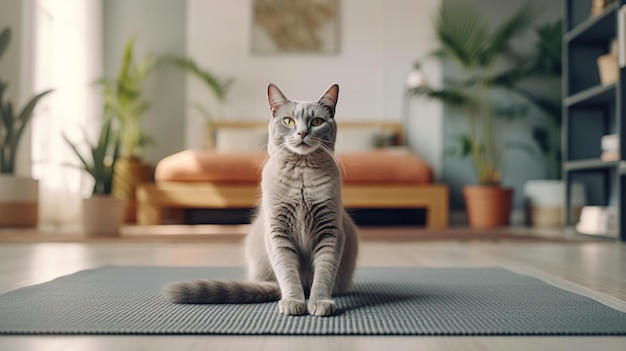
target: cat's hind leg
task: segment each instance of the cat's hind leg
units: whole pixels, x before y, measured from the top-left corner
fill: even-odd
[[[277,281],[266,248],[262,212],[260,212],[256,219],[252,222],[250,230],[247,235],[245,241],[245,254],[247,270],[247,280],[259,282],[268,281]]]
[[[354,272],[356,268],[356,262],[358,254],[358,246],[357,231],[355,226],[347,213],[344,211],[342,222],[342,226],[344,237],[345,238],[340,262],[335,280],[335,285],[333,291],[333,295],[339,295],[349,293],[353,287],[352,281]]]

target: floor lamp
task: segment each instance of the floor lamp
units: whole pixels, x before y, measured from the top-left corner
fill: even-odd
[[[403,101],[402,114],[401,119],[402,117],[403,142],[405,145],[409,145],[408,141],[408,129],[411,116],[411,103],[414,89],[425,88],[429,86],[424,73],[419,62],[415,62],[406,77],[404,87]]]

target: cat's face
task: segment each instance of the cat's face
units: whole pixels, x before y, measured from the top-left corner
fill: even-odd
[[[273,84],[268,84],[268,97],[272,118],[269,125],[269,134],[268,151],[273,151],[283,147],[291,152],[301,155],[306,155],[316,151],[333,152],[336,134],[336,126],[334,118],[335,107],[337,102],[339,88],[337,84],[332,85],[322,96],[319,100],[304,102],[287,99],[279,89]]]

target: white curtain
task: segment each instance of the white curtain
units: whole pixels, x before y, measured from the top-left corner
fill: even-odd
[[[85,129],[91,140],[94,140],[101,114],[102,106],[98,91],[94,87],[93,82],[102,76],[102,6],[100,0],[32,0],[33,42],[33,91],[38,92],[52,87],[55,91],[42,101],[40,112],[32,122],[32,176],[40,181],[40,226],[45,227],[62,228],[71,226],[79,223],[81,214],[81,198],[87,195],[90,186],[88,177],[80,170],[72,166],[79,164],[77,158],[61,137],[64,132],[72,141],[83,141],[84,137],[81,127]]]

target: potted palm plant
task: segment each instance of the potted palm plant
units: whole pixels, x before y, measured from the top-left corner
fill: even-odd
[[[14,111],[12,102],[4,98],[9,84],[0,79],[0,227],[32,227],[37,225],[38,215],[38,181],[30,178],[15,176],[15,168],[18,148],[24,132],[33,115],[34,110],[41,99],[53,90],[47,90],[32,97],[20,111]],[[0,33],[0,59],[7,49],[11,38],[11,30],[7,28]]]
[[[134,39],[131,38],[126,42],[120,62],[120,67],[115,80],[100,79],[97,83],[102,87],[105,114],[106,118],[112,119],[118,127],[120,146],[120,158],[116,164],[113,191],[117,196],[125,200],[125,221],[132,222],[135,218],[135,192],[137,185],[150,180],[153,166],[143,161],[142,156],[143,147],[152,141],[143,131],[141,125],[141,120],[149,105],[142,97],[142,85],[145,79],[155,67],[157,60],[154,56],[147,55],[140,61],[135,60],[134,53]]]
[[[471,7],[461,4],[452,5],[444,3],[440,8],[435,24],[435,32],[442,48],[438,53],[442,57],[451,59],[461,70],[463,76],[458,79],[446,79],[441,89],[424,86],[412,89],[411,93],[417,96],[440,100],[449,107],[459,109],[467,125],[467,130],[456,137],[456,148],[451,152],[464,158],[470,157],[473,165],[478,184],[465,186],[463,192],[469,224],[473,227],[480,228],[508,225],[509,221],[513,192],[512,188],[502,186],[502,161],[506,143],[507,127],[513,119],[525,115],[523,106],[513,103],[502,104],[501,97],[508,89],[498,81],[498,77],[505,76],[516,68],[512,65],[505,65],[512,39],[525,31],[534,20],[534,9],[528,4],[523,5],[515,13],[491,31]],[[496,98],[498,90],[500,99]]]
[[[90,152],[81,152],[81,144],[72,142],[64,133],[63,137],[79,159],[81,164],[81,168],[93,178],[94,184],[91,197],[83,199],[83,228],[86,235],[90,236],[113,235],[118,233],[122,223],[123,215],[123,200],[112,194],[114,174],[114,168],[119,155],[120,143],[118,137],[112,130],[112,120],[108,119],[101,128],[97,143],[91,143],[85,131],[84,143],[88,145]]]

